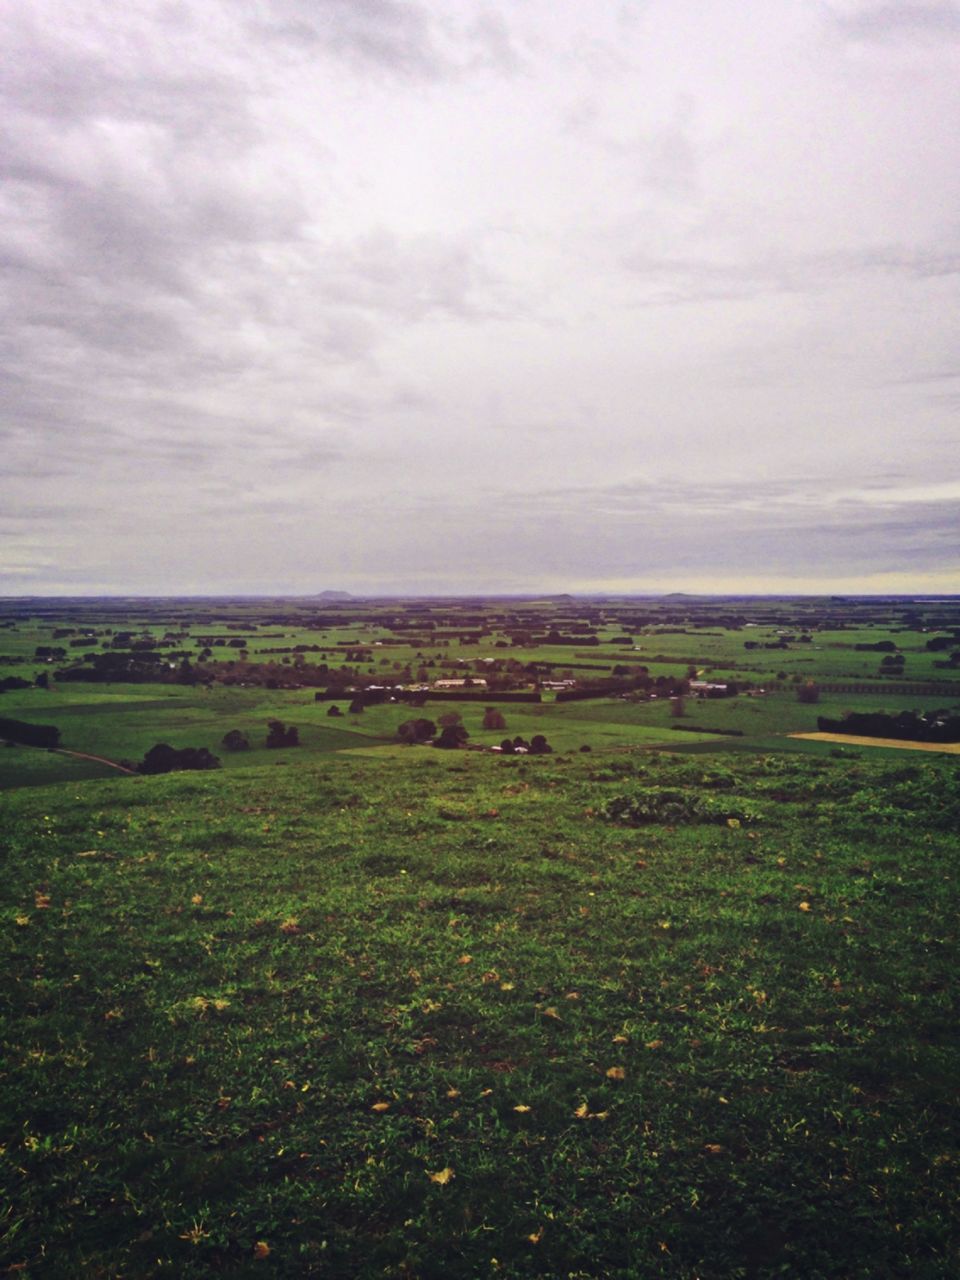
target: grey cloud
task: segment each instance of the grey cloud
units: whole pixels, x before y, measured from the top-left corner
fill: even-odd
[[[329,301],[390,318],[416,319],[439,313],[466,317],[490,313],[490,302],[479,303],[476,298],[481,289],[487,290],[493,281],[475,245],[462,238],[418,237],[401,239],[386,230],[351,244],[339,245],[320,260],[313,275],[320,294]]]
[[[960,274],[960,252],[945,248],[888,245],[858,250],[839,250],[815,254],[791,254],[784,252],[769,252],[760,257],[743,256],[739,261],[723,261],[702,257],[659,256],[642,249],[622,254],[622,265],[649,285],[653,302],[678,303],[758,297],[772,292],[803,293],[832,287],[839,279],[875,275],[888,275],[923,281]]]
[[[402,3],[398,0],[275,0],[267,6],[247,3],[246,7],[253,32],[309,49],[320,47],[358,62],[405,75],[434,77],[444,70],[444,61],[437,47],[433,24],[427,11],[418,3]]]
[[[687,505],[664,507],[652,496],[628,509],[618,509],[599,495],[588,503],[568,504],[562,509],[538,506],[539,529],[513,525],[513,543],[553,542],[573,577],[608,575],[643,578],[643,572],[693,570],[725,576],[780,572],[785,577],[865,574],[881,570],[949,568],[956,564],[956,530],[960,521],[960,503],[933,503],[890,509],[879,516],[875,510],[851,504],[831,511],[782,511],[773,492],[766,507],[749,510],[701,503],[693,493]]]
[[[834,21],[842,33],[856,40],[868,41],[910,39],[918,37],[931,40],[940,40],[946,37],[960,37],[960,10],[952,3],[911,3],[900,0],[898,3],[873,3],[852,12],[834,14]]]
[[[268,6],[249,3],[245,5],[251,30],[309,56],[321,51],[361,69],[410,80],[434,81],[459,76],[466,72],[489,69],[512,75],[524,65],[508,23],[492,6],[481,7],[475,18],[451,8],[398,0],[275,0]]]
[[[500,13],[488,7],[483,9],[468,29],[468,35],[473,44],[473,52],[469,59],[472,67],[487,68],[510,74],[520,71],[525,64],[509,26]]]
[[[480,581],[533,587],[545,572],[586,582],[644,566],[777,564],[884,560],[888,541],[946,564],[954,505],[817,498],[826,421],[836,433],[837,489],[908,464],[914,485],[941,472],[956,408],[948,295],[960,264],[949,226],[954,180],[942,141],[952,88],[940,73],[929,93],[916,87],[936,58],[923,31],[950,34],[952,6],[909,5],[910,19],[868,10],[910,44],[911,70],[885,95],[888,59],[823,57],[823,25],[795,13],[759,24],[746,52],[743,16],[725,6],[614,5],[596,11],[539,0],[235,0],[184,1],[0,0],[0,178],[0,405],[5,487],[0,509],[26,513],[6,558],[36,585],[188,589],[187,570],[200,586],[259,589],[311,583],[321,546],[345,588],[359,581],[465,589]],[[691,475],[704,473],[713,447],[743,481],[621,480],[684,450]],[[847,40],[871,38],[866,7],[836,0],[829,11],[850,17]],[[789,202],[795,175],[835,185],[820,204]],[[822,148],[801,126],[823,127],[834,93],[849,111]],[[912,365],[932,373],[885,395],[876,389]],[[559,138],[557,116],[573,100],[584,104]],[[910,170],[886,189],[878,178],[899,164]],[[562,489],[562,478],[583,476],[599,483]],[[774,480],[748,478],[767,465]]]

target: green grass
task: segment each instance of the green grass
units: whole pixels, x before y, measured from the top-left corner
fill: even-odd
[[[728,754],[689,758],[651,752],[528,759],[392,749],[299,757],[284,769],[239,763],[226,772],[29,787],[4,796],[2,1157],[5,1204],[0,1263],[25,1276],[676,1277],[945,1277],[957,1274],[957,831],[960,791],[954,762]],[[743,823],[624,826],[606,817],[612,800],[667,793],[710,799],[712,810],[743,812]]]

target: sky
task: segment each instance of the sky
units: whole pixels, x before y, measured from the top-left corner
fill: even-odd
[[[0,0],[0,595],[573,592],[960,592],[960,0],[946,0],[150,0]]]

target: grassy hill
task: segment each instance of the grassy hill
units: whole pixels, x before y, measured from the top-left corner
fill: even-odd
[[[222,772],[37,785],[4,794],[2,1155],[5,1209],[0,1264],[19,1276],[767,1277],[937,1277],[957,1274],[957,838],[960,786],[952,761],[733,754],[683,757],[654,751],[516,759],[478,754],[370,748],[342,754],[282,753],[285,764],[234,761]]]

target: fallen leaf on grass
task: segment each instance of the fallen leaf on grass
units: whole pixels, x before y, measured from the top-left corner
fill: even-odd
[[[612,1043],[617,1044],[625,1044],[629,1043],[628,1037],[622,1034],[617,1034],[612,1039]]]
[[[527,1240],[531,1243],[538,1244],[543,1237],[544,1229],[542,1225],[537,1231],[528,1235]]]
[[[270,1256],[271,1250],[269,1244],[264,1241],[257,1241],[254,1247],[253,1254],[254,1258],[258,1260],[265,1259]]]
[[[447,1167],[435,1173],[428,1172],[428,1176],[429,1180],[439,1185],[447,1185],[455,1175],[454,1169],[450,1167]]]
[[[300,933],[299,919],[291,917],[284,920],[279,926],[280,932],[286,935],[292,935]]]
[[[196,906],[202,904],[203,900],[203,895],[199,893],[195,893],[191,898],[191,903]]]
[[[513,1107],[514,1111],[518,1113],[528,1113],[531,1109],[529,1105],[523,1104],[518,1104]]]
[[[551,1006],[545,1008],[543,1011],[544,1016],[557,1020],[561,1020],[561,1017],[556,1007]]]
[[[704,1147],[704,1152],[711,1154],[721,1154],[725,1149],[721,1144],[713,1143],[707,1143]]]
[[[645,1047],[650,1050],[655,1050],[661,1048],[664,1043],[662,1039],[655,1039],[645,1043]]]
[[[620,1081],[624,1080],[626,1073],[624,1068],[619,1066],[614,1066],[607,1069],[605,1073],[608,1079]]]
[[[458,963],[462,965],[467,965],[472,963],[472,956],[468,954],[463,954],[458,958]]]
[[[390,1103],[386,1101],[379,1101],[371,1105],[371,1110],[378,1113],[382,1113],[390,1109]]]
[[[594,1113],[590,1112],[586,1103],[582,1103],[574,1112],[575,1117],[579,1119],[589,1119],[606,1120],[610,1112],[604,1111]]]
[[[460,1090],[453,1087],[447,1090],[446,1097],[449,1099],[454,1099],[460,1096]]]
[[[810,903],[806,901],[803,901],[798,904],[798,910],[805,912],[809,912],[811,909]]]
[[[35,894],[35,907],[38,909],[48,909],[51,904],[51,899],[49,894],[38,891]]]
[[[515,984],[511,982],[502,982],[500,985],[500,990],[505,992],[513,990],[515,988]]]
[[[15,918],[15,922],[17,926],[22,927],[28,926],[30,922],[30,917],[23,914],[18,914]]]

